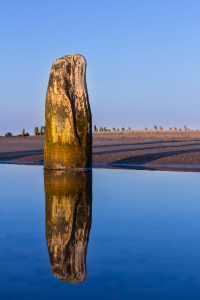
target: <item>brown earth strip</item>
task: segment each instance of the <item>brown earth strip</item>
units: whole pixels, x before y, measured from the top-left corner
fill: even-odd
[[[128,168],[151,169],[200,171],[200,131],[152,131],[134,131],[93,133],[93,167]],[[19,163],[43,163],[44,140],[44,136],[31,136],[29,137],[0,137],[0,162]]]

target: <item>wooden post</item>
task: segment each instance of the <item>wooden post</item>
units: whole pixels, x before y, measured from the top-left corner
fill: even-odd
[[[55,60],[52,65],[50,75],[46,96],[45,109],[45,124],[46,130],[44,152],[44,169],[60,169],[65,170],[69,169],[90,168],[92,167],[92,117],[90,107],[86,81],[86,61],[84,57],[78,54],[67,55]]]

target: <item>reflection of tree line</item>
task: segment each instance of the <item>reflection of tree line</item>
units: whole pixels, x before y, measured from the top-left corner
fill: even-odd
[[[87,247],[91,225],[92,215],[92,171],[79,171],[69,172],[53,170],[45,170],[44,173],[45,198],[46,208],[46,237],[52,272],[54,276],[64,281],[74,283],[79,283],[84,281],[86,277],[86,261]]]

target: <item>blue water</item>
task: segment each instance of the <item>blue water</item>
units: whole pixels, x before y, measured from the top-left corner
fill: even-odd
[[[7,299],[128,299],[200,299],[200,293],[200,173],[124,170],[92,169],[92,205],[88,205],[89,223],[87,231],[88,239],[85,244],[86,264],[86,279],[79,284],[65,282],[55,277],[52,272],[46,237],[45,205],[44,172],[43,168],[39,166],[0,165],[0,189],[1,193],[0,204],[0,299]],[[65,258],[69,255],[66,249]],[[46,192],[46,205],[48,200]]]

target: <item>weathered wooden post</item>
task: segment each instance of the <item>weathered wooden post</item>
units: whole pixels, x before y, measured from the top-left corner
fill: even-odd
[[[83,56],[74,54],[76,55],[68,55],[55,60],[52,65],[50,75],[46,96],[45,111],[45,136],[44,159],[44,169],[62,169],[85,168],[92,168],[92,123],[91,114],[87,90],[86,77],[86,61]]]
[[[105,132],[106,131],[106,127],[103,127],[103,130],[101,131]]]
[[[40,135],[43,135],[43,126],[41,126],[40,133]]]
[[[184,126],[184,130],[187,130],[187,126],[185,124]]]
[[[157,130],[157,126],[154,126],[154,130]]]
[[[35,127],[34,130],[34,134],[35,136],[38,135],[39,129],[38,131],[38,127]]]
[[[26,135],[25,134],[25,129],[23,129],[22,132],[22,136]]]
[[[102,127],[100,127],[99,130],[99,132],[102,132]]]

